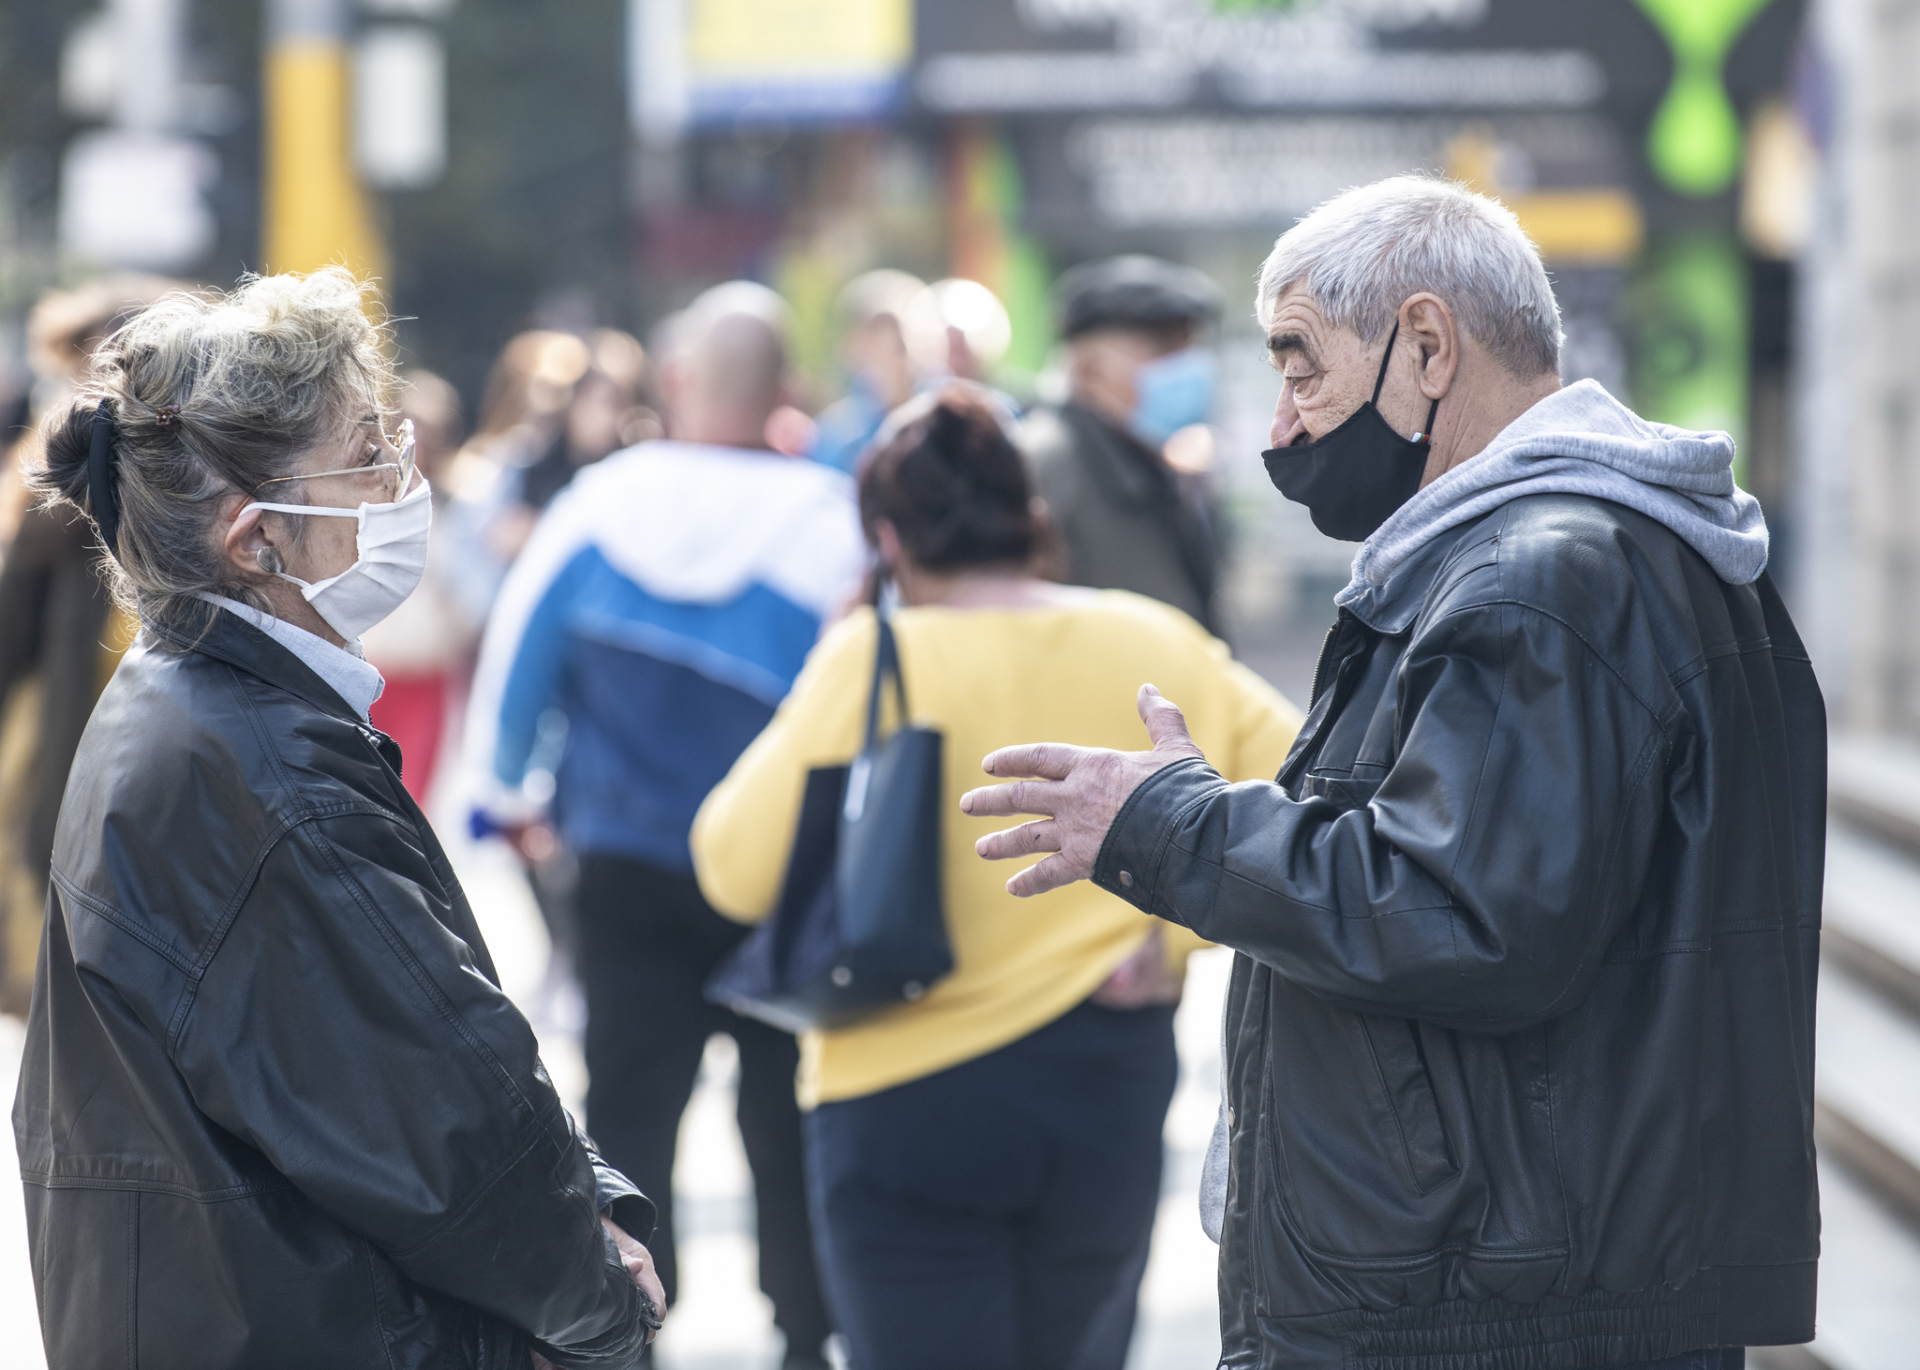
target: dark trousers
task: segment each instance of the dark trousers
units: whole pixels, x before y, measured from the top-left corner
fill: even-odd
[[[1744,1347],[1700,1349],[1669,1358],[1604,1368],[1606,1370],[1741,1370],[1745,1363]]]
[[[1007,1047],[926,1078],[857,1099],[820,1105],[808,1119],[808,1176],[822,1265],[853,1370],[1120,1370],[1126,1357],[1159,1194],[1163,1127],[1177,1071],[1171,1009],[1114,1011],[1087,1004]]]
[[[691,877],[618,856],[587,854],[582,860],[577,899],[580,975],[586,999],[587,1128],[606,1161],[621,1171],[659,1206],[659,1225],[650,1245],[670,1305],[677,1287],[672,1180],[678,1130],[709,1035],[726,1032],[738,1045],[740,1064],[737,1117],[755,1184],[760,1287],[771,1299],[791,1356],[816,1356],[831,1329],[817,1278],[805,1189],[800,1117],[795,1098],[797,1047],[793,1036],[704,1002],[701,988],[716,965],[749,931],[711,910]]]

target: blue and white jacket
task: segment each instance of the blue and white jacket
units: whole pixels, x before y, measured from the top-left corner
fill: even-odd
[[[553,768],[552,814],[568,844],[577,852],[627,855],[670,870],[691,872],[688,835],[697,806],[771,717],[816,640],[823,617],[853,589],[866,558],[850,480],[835,470],[769,453],[661,440],[643,444],[583,470],[548,508],[504,585],[485,634],[469,714],[468,749],[496,781],[496,801],[520,790],[531,769]],[[565,738],[557,759],[544,755],[562,720]]]

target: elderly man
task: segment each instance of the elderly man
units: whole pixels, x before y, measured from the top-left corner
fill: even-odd
[[[980,840],[989,858],[1053,852],[1009,884],[1030,895],[1082,878],[1238,951],[1226,1011],[1225,1189],[1220,1264],[1224,1365],[1239,1367],[1739,1367],[1742,1345],[1803,1342],[1812,1336],[1818,1215],[1811,1137],[1813,1008],[1823,844],[1824,710],[1807,658],[1765,569],[1767,537],[1756,503],[1733,484],[1729,438],[1644,422],[1591,381],[1560,387],[1557,309],[1537,255],[1508,211],[1455,185],[1402,177],[1341,195],[1279,239],[1261,274],[1259,309],[1283,383],[1266,460],[1277,483],[1334,535],[1365,540],[1317,673],[1312,711],[1276,783],[1228,784],[1207,765],[1172,704],[1146,685],[1139,703],[1154,749],[1130,754],[1048,745],[1008,748],[985,759],[989,775],[1044,777],[970,793],[969,814],[1048,816]]]
[[[1065,273],[1056,287],[1069,393],[1063,404],[1037,406],[1023,422],[1020,441],[1060,542],[1062,579],[1079,585],[1130,590],[1173,605],[1211,629],[1218,554],[1210,497],[1202,482],[1171,467],[1163,451],[1174,432],[1208,419],[1213,399],[1213,361],[1202,335],[1219,311],[1218,291],[1202,272],[1155,258],[1131,255],[1084,264]]]

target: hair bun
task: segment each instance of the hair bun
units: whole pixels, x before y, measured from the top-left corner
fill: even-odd
[[[927,570],[1026,562],[1034,553],[1036,534],[1029,483],[1023,460],[1010,441],[990,403],[957,387],[945,392],[927,412],[909,422],[864,460],[858,484],[862,519],[871,541],[880,520],[891,522],[913,560]]]
[[[40,429],[44,450],[40,469],[32,478],[33,486],[54,497],[66,501],[90,513],[88,465],[94,417],[102,401],[97,397],[74,397],[56,407],[43,421]]]

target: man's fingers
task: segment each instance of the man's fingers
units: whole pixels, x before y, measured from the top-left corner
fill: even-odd
[[[1054,793],[1059,789],[1056,783],[1048,781],[1016,781],[1003,785],[987,786],[970,791],[961,797],[960,806],[963,812],[975,817],[1008,817],[1026,814],[1054,815]]]
[[[1142,684],[1137,699],[1137,707],[1155,751],[1189,751],[1198,755],[1199,749],[1188,732],[1182,711],[1150,684]]]
[[[1017,874],[1008,881],[1006,888],[1010,894],[1022,898],[1034,896],[1070,884],[1079,879],[1084,878],[1087,872],[1076,870],[1073,864],[1064,856],[1056,853]]]
[[[1057,824],[1051,819],[1040,819],[1014,828],[990,834],[976,841],[976,853],[985,859],[994,860],[1027,856],[1042,852],[1056,852],[1061,850]]]
[[[1041,743],[1015,746],[998,749],[983,759],[982,767],[987,774],[999,777],[1037,777],[1050,780],[1064,779],[1088,749],[1065,744]]]

